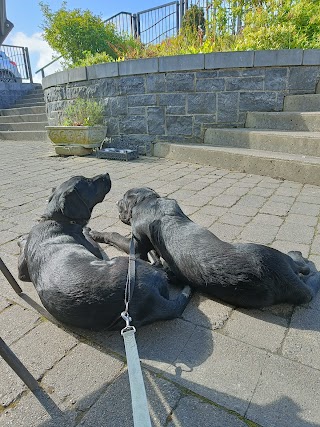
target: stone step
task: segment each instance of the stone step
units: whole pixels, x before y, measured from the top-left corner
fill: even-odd
[[[49,125],[48,124],[46,120],[42,122],[28,122],[4,123],[0,124],[0,131],[36,131],[45,130],[45,126]]]
[[[37,106],[41,106],[45,107],[45,103],[42,99],[42,101],[35,102],[31,100],[27,101],[29,102],[21,101],[18,102],[12,107],[16,108],[20,108]]]
[[[211,145],[218,147],[233,147],[260,150],[264,150],[272,152],[280,152],[299,155],[312,156],[320,156],[320,132],[298,132],[275,130],[255,130],[244,128],[210,128],[205,131],[204,144]]]
[[[47,121],[47,115],[44,113],[40,114],[28,114],[16,115],[4,116],[0,116],[0,124],[14,123],[27,122],[42,122]]]
[[[247,114],[245,126],[246,128],[261,129],[288,130],[295,131],[303,131],[320,132],[320,111],[318,112],[248,112]]]
[[[294,112],[311,112],[320,111],[320,94],[309,94],[305,95],[289,95],[285,96],[284,101],[284,106],[283,111]]]
[[[45,113],[45,106],[31,106],[27,107],[20,107],[16,108],[4,109],[0,110],[0,115],[3,116],[17,115],[30,114],[41,114]]]
[[[22,141],[48,141],[47,133],[48,132],[40,130],[36,130],[38,131],[0,131],[0,143],[1,145],[1,140]]]
[[[154,145],[154,156],[166,158],[178,161],[214,166],[220,168],[253,174],[268,176],[273,178],[284,179],[295,181],[305,184],[320,185],[320,158],[300,155],[242,148],[218,147],[202,144],[172,144],[159,142]]]
[[[34,97],[29,96],[25,96],[25,97],[19,99],[15,105],[20,104],[24,104],[28,103],[28,104],[32,103],[36,103],[40,102],[44,103],[44,97],[42,96],[32,96]]]

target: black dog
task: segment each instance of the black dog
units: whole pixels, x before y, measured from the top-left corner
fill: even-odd
[[[51,314],[61,322],[78,327],[97,329],[107,327],[114,329],[124,326],[124,322],[116,322],[124,308],[124,299],[128,265],[128,257],[117,257],[109,260],[97,243],[87,236],[83,228],[89,221],[93,207],[104,199],[112,186],[108,173],[90,179],[80,176],[73,177],[53,190],[45,212],[38,224],[32,228],[27,238],[20,241],[19,275],[20,280],[33,282],[43,304]],[[188,303],[190,288],[186,287],[175,300],[169,300],[168,279],[165,272],[142,260],[136,260],[136,282],[129,310],[135,326],[143,325],[154,321],[170,319],[180,316]]]
[[[257,308],[285,302],[295,304],[307,303],[314,297],[320,286],[320,275],[312,262],[303,258],[300,252],[291,252],[287,255],[277,250],[262,245],[252,244],[231,244],[222,241],[208,230],[192,222],[183,212],[175,200],[160,197],[157,193],[148,188],[136,188],[126,192],[122,200],[118,201],[119,216],[124,223],[131,224],[136,243],[136,252],[142,259],[146,259],[147,252],[153,249],[164,259],[176,277],[194,287],[235,306],[250,308]],[[100,233],[92,231],[91,235],[95,240],[113,244],[123,250],[128,252],[128,239],[116,233]]]

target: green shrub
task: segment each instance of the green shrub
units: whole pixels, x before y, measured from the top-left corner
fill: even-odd
[[[91,99],[87,99],[77,98],[75,101],[68,105],[66,109],[62,112],[61,123],[64,126],[92,126],[96,125],[103,124],[103,116],[104,108],[101,103]]]

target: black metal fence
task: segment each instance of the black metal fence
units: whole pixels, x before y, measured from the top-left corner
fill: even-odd
[[[27,47],[14,46],[2,44],[0,47],[0,81],[5,82],[21,82],[26,80],[32,83],[32,75],[29,54]]]
[[[104,21],[114,24],[117,29],[120,33],[125,33],[141,40],[142,43],[147,44],[158,43],[167,38],[172,37],[177,35],[182,24],[183,17],[185,13],[193,4],[203,8],[205,17],[208,19],[212,11],[212,1],[208,0],[181,0],[168,3],[149,9],[135,13],[121,12]]]

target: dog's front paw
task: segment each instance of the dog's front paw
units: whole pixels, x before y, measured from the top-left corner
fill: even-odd
[[[105,241],[105,237],[104,237],[106,233],[100,232],[94,230],[90,230],[89,232],[89,236],[95,241],[99,243],[104,243]]]

